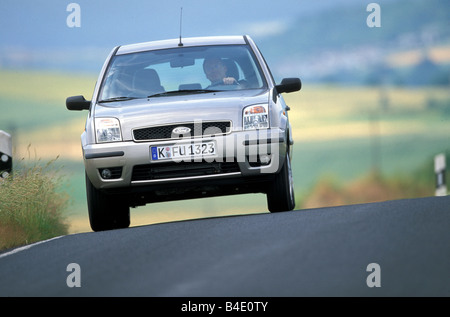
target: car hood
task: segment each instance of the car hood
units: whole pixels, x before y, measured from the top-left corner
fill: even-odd
[[[245,106],[261,103],[268,103],[269,97],[269,91],[265,90],[244,90],[240,91],[226,91],[220,92],[157,97],[109,103],[100,103],[95,106],[94,117],[113,117],[119,119],[121,125],[123,140],[132,140],[132,129],[158,125],[184,123],[198,121],[215,121],[228,120],[232,121],[233,131],[242,130],[242,111]]]

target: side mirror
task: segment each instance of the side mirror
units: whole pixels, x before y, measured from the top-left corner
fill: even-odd
[[[66,100],[66,108],[69,110],[81,111],[82,110],[89,110],[91,101],[86,100],[84,97],[85,96],[78,95],[80,96],[76,96],[68,97]]]
[[[276,89],[278,93],[288,93],[298,91],[301,89],[302,83],[301,85],[301,80],[298,78],[284,78],[281,83],[281,84],[275,86]]]

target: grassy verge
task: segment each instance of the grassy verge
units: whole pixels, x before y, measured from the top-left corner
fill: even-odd
[[[53,161],[43,165],[37,162],[30,166],[23,166],[13,171],[13,174],[6,179],[0,181],[0,250],[11,248],[50,238],[68,233],[68,226],[65,222],[63,213],[69,202],[69,196],[60,190],[63,179],[52,166]]]
[[[343,205],[366,203],[399,199],[425,197],[433,195],[433,182],[428,180],[424,181],[417,181],[411,176],[406,175],[394,177],[388,177],[383,175],[376,171],[372,171],[362,177],[347,183],[338,182],[334,177],[323,177],[311,188],[307,194],[302,197],[301,208],[312,208]]]

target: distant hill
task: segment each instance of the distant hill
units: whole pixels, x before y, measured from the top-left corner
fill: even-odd
[[[325,80],[330,81],[375,83],[384,75],[384,79],[399,84],[420,84],[437,83],[448,84],[450,57],[450,48],[443,53],[448,55],[435,61],[428,54],[429,49],[437,47],[450,47],[450,0],[393,0],[391,1],[378,1],[381,8],[381,27],[369,28],[366,23],[367,16],[371,13],[366,11],[367,2],[324,10],[313,15],[301,15],[283,34],[264,39],[260,46],[276,73],[296,72],[311,81]],[[385,62],[391,54],[421,49],[423,56],[415,65],[408,65],[413,68],[417,66],[417,70],[398,67]],[[426,71],[428,81],[409,80],[409,71],[416,73]]]

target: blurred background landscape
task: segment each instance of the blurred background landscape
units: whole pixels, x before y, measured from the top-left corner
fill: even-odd
[[[66,211],[70,232],[89,231],[80,140],[87,112],[69,112],[65,106],[65,98],[80,94],[90,99],[100,70],[109,52],[117,45],[179,37],[180,28],[180,8],[183,7],[182,32],[183,37],[246,34],[253,38],[264,55],[277,81],[285,77],[301,77],[303,84],[302,91],[284,96],[291,109],[290,117],[294,133],[293,168],[298,209],[426,196],[434,196],[435,184],[433,161],[435,154],[450,152],[450,0],[390,0],[376,1],[381,9],[381,27],[368,27],[366,20],[370,13],[365,9],[371,1],[351,0],[322,0],[237,1],[231,0],[225,2],[168,0],[162,3],[154,1],[75,1],[81,8],[81,27],[69,27],[66,21],[71,12],[65,11],[70,1],[53,0],[39,1],[19,1],[3,0],[0,5],[0,128],[13,136],[14,165],[30,161],[55,161],[56,168],[67,178],[62,189],[70,195],[70,202]],[[267,212],[265,195],[250,195],[154,204],[132,209],[131,222],[135,225],[212,216]]]

